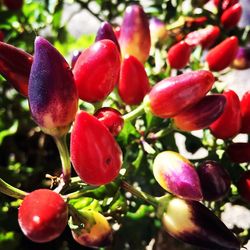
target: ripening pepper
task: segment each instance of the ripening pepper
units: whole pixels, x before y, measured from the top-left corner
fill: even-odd
[[[246,170],[248,171],[242,172],[244,173],[240,176],[237,187],[238,187],[238,191],[240,195],[245,201],[250,202],[250,170]]]
[[[178,69],[184,68],[188,63],[190,58],[191,52],[191,47],[185,41],[181,41],[171,47],[168,52],[167,57],[167,61],[171,68]]]
[[[73,127],[71,135],[70,148],[70,153],[73,166],[76,172],[81,179],[88,184],[93,185],[101,185],[106,184],[114,180],[118,175],[121,167],[122,161],[122,154],[121,150],[119,146],[106,126],[100,121],[96,117],[89,114],[86,112],[82,111],[77,114]]]
[[[207,18],[206,16],[192,17],[187,16],[186,18],[185,16],[185,27],[186,27],[192,30],[202,26],[203,25],[207,22]]]
[[[203,162],[197,169],[198,174],[199,176],[202,189],[203,196],[205,200],[210,201],[214,201],[219,200],[225,197],[229,191],[230,190],[231,180],[229,175],[225,168],[221,166],[218,162],[210,160]]]
[[[237,53],[237,54],[231,66],[236,69],[246,69],[250,67],[250,47],[239,47]]]
[[[117,136],[119,134],[123,127],[124,123],[124,121],[120,112],[117,110],[113,108],[109,107],[104,107],[99,109],[95,112],[94,116],[98,118],[98,120],[102,122],[109,130],[110,132],[113,136]]]
[[[240,250],[240,242],[218,217],[202,204],[196,201],[184,200],[177,198],[175,198],[170,201],[162,218],[163,227],[169,234],[175,238],[198,247],[206,249],[221,250]]]
[[[226,99],[223,95],[215,94],[214,95],[210,95],[203,98],[197,103],[190,107],[191,108],[186,109],[173,118],[174,123],[177,128],[183,131],[191,131],[196,130],[203,129],[207,127],[217,119],[218,119],[223,112],[226,101]]]
[[[127,56],[122,60],[120,72],[120,76],[118,86],[118,92],[123,102],[129,105],[136,105],[140,104],[143,100],[144,96],[149,92],[150,88],[150,86],[148,78],[144,67],[140,61],[135,57],[131,55],[130,55],[128,56]]]
[[[226,102],[223,113],[222,114],[216,121],[211,124],[209,128],[210,128],[212,134],[217,138],[223,139],[227,139],[235,137],[240,131],[241,125],[241,124],[240,101],[237,94],[232,90],[228,90],[223,93],[223,94],[226,98]]]
[[[73,215],[71,220],[70,222],[71,232],[73,237],[75,241],[81,245],[86,247],[95,248],[104,247],[110,244],[112,239],[112,229],[107,220],[102,214],[96,211],[90,210],[80,210],[79,212],[79,216],[77,217]]]
[[[119,38],[119,42],[121,50],[122,55],[123,59],[126,55],[133,55],[143,64],[145,63],[149,55],[151,43],[150,35],[149,24],[147,17],[142,7],[138,5],[134,4],[127,7],[124,14]]]
[[[227,149],[227,153],[229,157],[232,162],[239,163],[250,162],[250,143],[238,142],[237,143],[233,143],[229,145]]]
[[[191,200],[202,200],[202,195],[199,177],[192,163],[178,153],[171,151],[164,151],[157,155],[154,161],[153,166],[153,173],[156,180],[160,185],[163,188],[167,191],[181,198]]]
[[[232,63],[235,58],[237,54],[238,48],[238,39],[236,36],[232,36],[228,38],[227,38],[209,51],[206,57],[206,60],[208,64],[210,70],[215,71],[220,71],[228,67]]]
[[[120,47],[117,39],[112,26],[109,22],[105,21],[106,22],[102,22],[100,28],[98,30],[96,35],[95,42],[105,39],[107,39],[113,41],[117,47],[120,52]]]
[[[31,69],[28,88],[28,97],[30,109],[32,116],[35,121],[41,128],[44,132],[50,135],[59,137],[65,135],[68,131],[75,117],[78,106],[78,96],[72,73],[68,64],[61,54],[45,39],[41,37],[37,37],[35,40],[35,47],[34,60]]]
[[[240,3],[238,3],[234,5],[225,10],[222,14],[221,18],[220,18],[222,26],[227,29],[229,29],[233,28],[237,25],[240,20],[242,13],[242,8]]]
[[[188,33],[185,39],[185,42],[191,46],[193,47],[194,46],[201,45],[203,49],[206,49],[210,47],[214,44],[216,40],[219,36],[220,34],[220,30],[218,26],[208,26],[208,27],[201,29]]]
[[[95,42],[92,46],[91,46],[83,51],[77,60],[73,70],[74,77],[79,96],[79,98],[85,101],[93,103],[104,100],[113,90],[118,80],[120,67],[120,54],[116,46],[113,41],[106,39]]]
[[[150,34],[151,40],[151,44],[154,45],[157,43],[162,44],[165,42],[168,35],[168,34],[165,23],[156,17],[152,17],[149,21]]]
[[[30,72],[33,59],[32,55],[29,54],[9,44],[2,42],[0,42],[0,74],[2,74],[13,86],[16,90],[24,96],[27,97],[28,95],[28,85]]]
[[[203,70],[189,72],[173,77],[167,78],[154,85],[145,99],[145,105],[153,115],[163,118],[167,118],[175,116],[186,108],[187,108],[201,100],[211,88],[214,82],[214,78],[213,74],[209,71]]]
[[[240,131],[241,133],[245,133],[250,134],[250,91],[247,91],[243,96],[241,100],[240,106],[241,112],[241,127]]]

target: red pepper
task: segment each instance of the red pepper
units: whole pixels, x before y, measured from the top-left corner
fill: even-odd
[[[119,38],[119,42],[121,49],[122,56],[123,58],[128,55],[132,55],[136,57],[143,65],[147,59],[149,55],[151,43],[149,25],[148,19],[142,7],[138,5],[134,4],[127,7],[124,15]]]
[[[98,120],[102,122],[109,130],[110,132],[113,136],[117,136],[122,129],[124,124],[124,121],[121,114],[118,110],[108,107],[104,107],[100,109],[99,109],[95,112],[94,116],[98,118]]]
[[[2,74],[13,86],[19,92],[26,97],[27,97],[28,93],[28,85],[30,72],[33,61],[33,56],[13,46],[3,42],[0,42],[0,74]]]
[[[210,125],[210,129],[213,135],[217,138],[223,139],[227,139],[235,137],[240,131],[241,123],[240,102],[240,101],[236,93],[232,90],[228,90],[223,93],[223,94],[226,98],[226,104],[224,110],[224,111],[220,117],[214,122]]]
[[[237,54],[238,48],[238,39],[235,35],[226,39],[215,47],[211,49],[208,53],[206,57],[206,60],[208,64],[210,70],[215,71],[220,71],[228,67],[233,61]]]
[[[185,40],[190,46],[194,46],[201,45],[203,49],[209,48],[210,47],[214,44],[216,40],[219,36],[220,35],[220,31],[219,27],[215,26],[210,26],[203,29],[201,29],[191,32],[186,36]]]
[[[118,85],[118,91],[120,96],[123,101],[124,102],[129,105],[136,105],[140,104],[143,100],[144,96],[149,92],[150,88],[150,86],[148,78],[145,70],[144,67],[139,60],[135,57],[131,55],[124,58],[121,64],[119,84]]]
[[[188,63],[190,58],[191,52],[191,48],[185,41],[181,41],[171,47],[168,52],[167,59],[168,62],[171,67],[171,68],[178,69],[184,68]]]
[[[214,95],[206,96],[203,98],[197,103],[175,116],[173,120],[176,127],[181,130],[186,131],[190,131],[202,129],[207,127],[219,117],[223,112],[226,101],[226,98],[222,95],[217,94],[219,95]]]
[[[73,127],[71,135],[70,149],[73,166],[76,172],[81,179],[88,184],[93,185],[101,185],[106,184],[114,180],[118,176],[119,172],[122,162],[122,154],[121,150],[119,146],[112,135],[109,131],[104,124],[95,117],[86,112],[82,111],[77,114]]]
[[[237,25],[240,20],[242,13],[242,8],[240,3],[238,3],[234,5],[225,10],[222,15],[220,21],[221,19],[221,23],[226,29],[230,29],[233,28]]]
[[[156,116],[163,118],[167,118],[172,117],[176,115],[185,109],[193,105],[202,99],[211,88],[214,82],[214,78],[213,74],[209,71],[204,70],[200,70],[182,74],[174,77],[167,78],[158,83],[153,87],[149,93],[148,100],[144,100],[148,102],[149,110]]]
[[[201,17],[186,17],[185,20],[185,26],[189,28],[190,29],[194,29],[203,25],[207,22],[207,17],[203,16],[199,16]]]
[[[241,127],[241,133],[245,133],[250,134],[250,90],[243,95],[241,102],[241,120],[242,118]]]
[[[231,161],[237,163],[250,162],[250,143],[242,143],[238,142],[240,143],[234,143],[230,144],[228,148],[227,149],[227,153]]]
[[[83,51],[77,60],[73,70],[74,77],[76,85],[78,90],[79,98],[85,101],[90,102],[96,102],[101,101],[107,97],[112,91],[114,87],[118,80],[120,67],[120,54],[118,50],[116,45],[110,40],[105,39],[97,42],[87,49]]]
[[[243,174],[242,174],[240,178],[237,187],[238,185],[238,191],[242,198],[248,202],[250,202],[250,170],[245,171]]]

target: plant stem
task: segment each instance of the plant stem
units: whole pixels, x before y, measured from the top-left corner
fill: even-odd
[[[5,194],[14,198],[20,199],[24,199],[24,198],[28,193],[25,192],[19,189],[12,186],[6,182],[2,179],[0,177],[0,192],[4,193]]]
[[[171,133],[175,130],[175,128],[172,124],[171,122],[167,127],[157,132],[152,134],[151,132],[148,137],[150,139],[158,139],[163,137]]]
[[[125,190],[138,198],[139,198],[154,206],[154,207],[158,207],[158,202],[157,198],[150,195],[142,191],[140,191],[136,189],[131,185],[125,181],[122,181],[121,183],[121,187]]]
[[[136,108],[130,112],[124,115],[123,114],[123,118],[125,122],[127,121],[131,121],[137,118],[137,117],[142,115],[142,113],[143,115],[145,111],[144,110],[144,102],[141,102],[143,103]]]
[[[66,135],[61,136],[63,137],[53,137],[57,146],[59,152],[62,165],[62,172],[64,184],[68,184],[70,181],[71,173],[71,169],[70,158],[68,149],[66,141]]]

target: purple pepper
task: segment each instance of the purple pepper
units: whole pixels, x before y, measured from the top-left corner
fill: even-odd
[[[31,68],[29,83],[28,96],[31,113],[34,120],[41,128],[47,134],[58,137],[65,135],[68,131],[72,122],[74,120],[78,105],[78,96],[72,73],[68,64],[61,54],[45,39],[41,37],[37,37],[35,40],[35,46],[34,61]]]

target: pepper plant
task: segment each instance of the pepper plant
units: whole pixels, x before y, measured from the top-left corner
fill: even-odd
[[[73,40],[70,36],[62,38],[66,32],[65,27],[59,25],[63,8],[63,1],[58,1],[55,6],[49,0],[43,3],[48,15],[40,12],[41,22],[37,26],[38,31],[50,23],[53,37],[34,36],[29,33],[34,27],[32,23],[32,7],[41,6],[37,3],[3,1],[2,12],[21,26],[14,32],[10,30],[15,27],[10,20],[0,27],[6,34],[0,44],[0,72],[3,77],[1,88],[1,116],[7,122],[0,122],[0,153],[9,155],[1,160],[0,192],[8,197],[8,202],[1,203],[2,223],[7,225],[10,212],[15,214],[14,224],[4,230],[19,230],[8,239],[8,234],[3,233],[3,243],[12,242],[8,249],[23,249],[27,246],[37,247],[40,243],[59,249],[77,249],[82,247],[116,249],[144,249],[154,238],[156,246],[158,232],[162,230],[177,239],[198,248],[207,249],[240,249],[249,238],[249,232],[229,228],[219,219],[226,203],[249,205],[250,192],[248,167],[250,147],[248,142],[235,142],[234,138],[241,133],[248,135],[250,130],[248,122],[250,109],[248,92],[240,99],[234,91],[221,86],[220,76],[228,73],[232,67],[244,68],[249,66],[249,57],[239,49],[239,45],[244,46],[249,39],[249,27],[237,28],[242,11],[239,1],[179,1],[167,1],[159,6],[157,2],[146,9],[138,2],[124,5],[121,14],[117,8],[118,4],[109,4],[109,15],[94,13],[85,1],[74,1],[103,21],[94,39],[87,40],[70,64],[59,51]],[[193,154],[202,148],[207,154],[193,161],[180,153],[177,138],[178,133],[185,137],[186,150]],[[114,16],[122,15],[122,23],[114,24]],[[23,148],[11,154],[6,150],[7,145],[12,150]],[[99,6],[105,8],[105,1],[98,1]],[[11,105],[18,100],[17,110]],[[8,130],[4,126],[14,123]],[[200,137],[192,131],[200,131]],[[13,243],[17,238],[19,246]],[[58,39],[53,33],[58,33]]]

